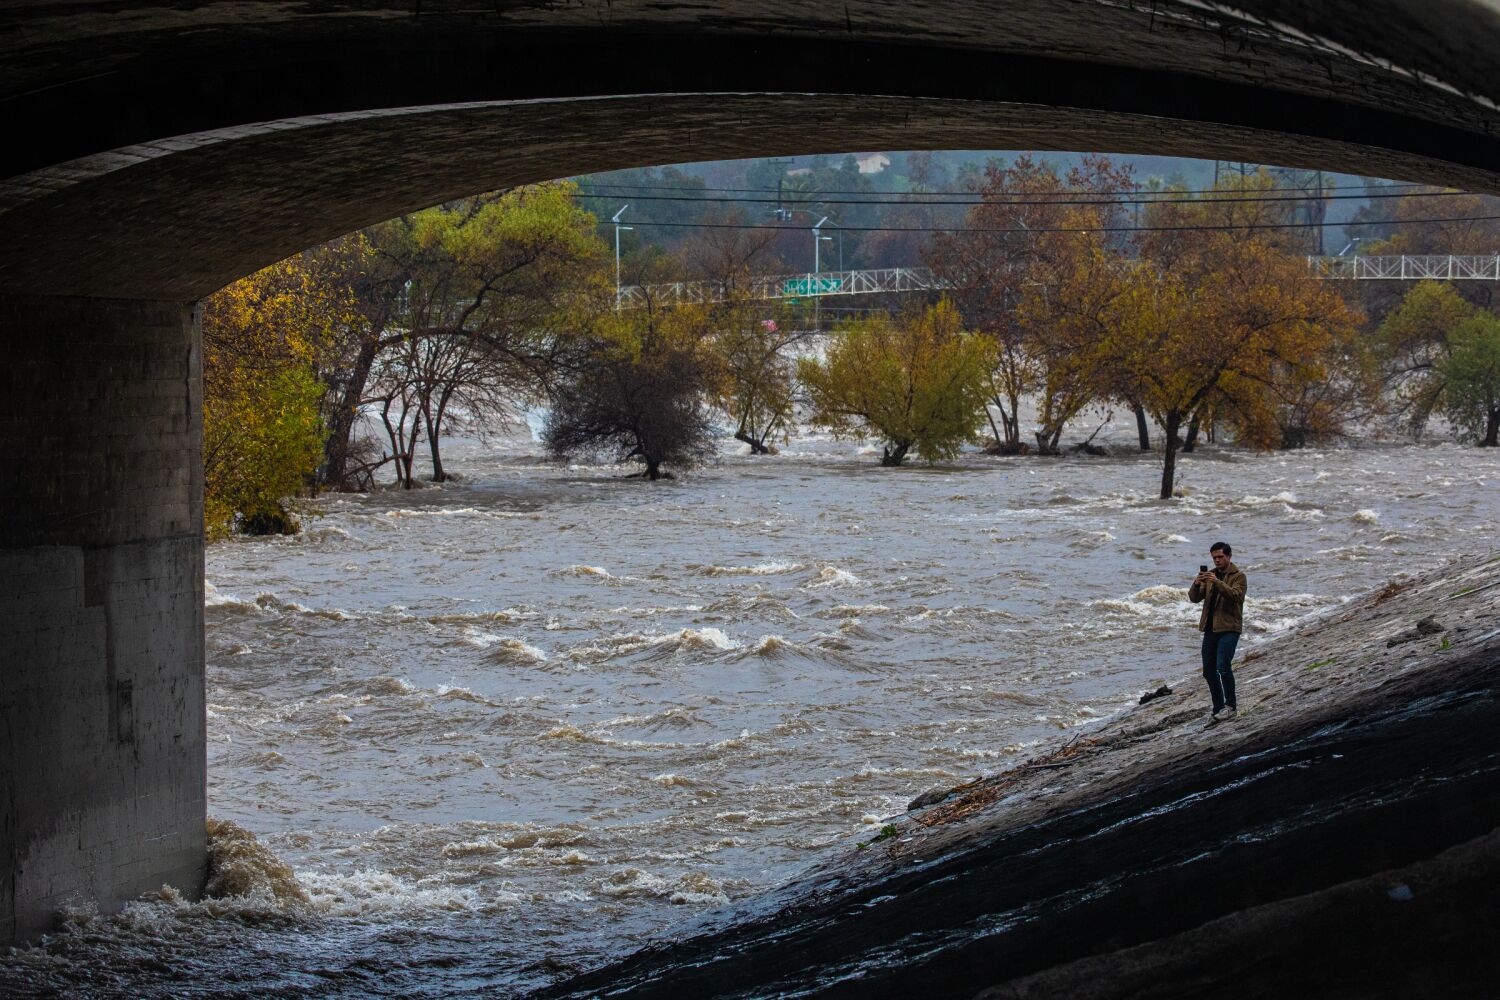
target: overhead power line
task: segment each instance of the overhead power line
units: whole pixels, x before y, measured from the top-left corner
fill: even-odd
[[[599,183],[575,177],[574,180],[595,190],[610,190],[628,194],[637,192],[660,191],[679,192],[693,190],[724,193],[773,195],[777,193],[775,188],[741,188],[706,185],[699,190],[680,185],[650,184],[621,184]],[[1135,195],[1147,193],[1142,187],[1096,191],[1065,189],[1055,193],[1062,195]],[[976,192],[969,190],[945,190],[925,192],[888,192],[894,195],[954,196],[974,196]],[[1208,195],[1225,193],[1221,188],[1199,188],[1195,189],[1163,190],[1161,194],[1186,195]],[[1376,191],[1389,191],[1397,189],[1430,188],[1434,185],[1402,182],[1377,186]],[[866,190],[826,190],[815,193],[833,195],[869,195],[883,193]],[[784,193],[789,194],[806,193],[787,188]],[[1437,193],[1452,194],[1468,193],[1459,191],[1445,191]]]
[[[905,232],[1023,234],[1115,232],[1123,233],[1216,231],[1221,232],[1268,229],[1294,229],[1317,228],[1330,224],[1323,222],[1287,222],[1283,223],[1253,223],[1218,225],[1037,227],[1033,228],[991,228],[920,226],[840,226],[846,232]],[[690,229],[753,230],[783,230],[799,233],[802,228],[759,223],[685,223],[636,221],[634,225],[642,227]],[[1389,225],[1396,226],[1500,220],[1500,214],[1460,217],[1351,221],[1336,224],[1344,227]]]
[[[907,206],[998,206],[1145,205],[1221,205],[1225,204],[1300,203],[1309,201],[1370,200],[1393,198],[1446,198],[1468,196],[1468,191],[1426,191],[1401,194],[1345,195],[1281,194],[1277,195],[1192,198],[1176,197],[1182,192],[1163,192],[1156,197],[1116,198],[1103,194],[1082,198],[1062,198],[1044,195],[1017,196],[1013,198],[973,195],[961,200],[915,200],[909,193],[883,198],[846,199],[821,197],[822,192],[792,192],[780,199],[743,197],[692,195],[614,195],[579,193],[576,197],[597,200],[617,200],[624,196],[636,201],[658,201],[715,204],[795,204],[794,195],[807,194],[806,202],[821,205]]]

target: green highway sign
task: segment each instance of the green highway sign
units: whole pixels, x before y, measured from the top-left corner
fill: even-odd
[[[843,279],[831,277],[803,277],[784,280],[783,295],[819,295],[835,293],[841,290]]]

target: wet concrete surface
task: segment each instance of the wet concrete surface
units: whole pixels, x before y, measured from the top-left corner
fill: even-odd
[[[1207,923],[1314,894],[1423,862],[1473,841],[1475,879],[1494,881],[1493,832],[1500,824],[1500,692],[1495,668],[1500,662],[1500,559],[1441,571],[1358,599],[1263,646],[1240,668],[1242,715],[1235,721],[1206,728],[1201,681],[1177,681],[1175,695],[1144,705],[1013,770],[964,788],[945,802],[893,824],[888,833],[714,925],[705,923],[630,959],[563,985],[544,996],[861,996],[924,993],[962,997],[1084,960],[1147,945],[1113,959],[1117,972],[1149,966],[1150,943],[1189,933]],[[1177,944],[1180,961],[1153,981],[1161,996],[1193,995],[1197,983],[1255,997],[1279,982],[1307,982],[1299,963],[1371,996],[1397,989],[1378,933],[1364,939],[1357,922],[1340,920],[1323,944],[1250,936],[1267,963],[1233,973],[1195,963],[1207,946]],[[1450,875],[1442,922],[1411,918],[1382,932],[1406,944],[1405,982],[1425,984],[1429,995],[1463,995],[1476,970],[1441,957],[1480,942],[1492,893],[1471,891]],[[1392,647],[1386,643],[1430,616],[1444,631]],[[1342,907],[1326,901],[1309,906],[1325,924]],[[1042,996],[1044,984],[994,996]]]

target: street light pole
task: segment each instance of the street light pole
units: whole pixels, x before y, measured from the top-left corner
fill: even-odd
[[[618,210],[611,219],[614,225],[616,277],[616,312],[620,311],[621,305],[621,275],[620,252],[620,234],[622,230],[629,231],[634,227],[622,226],[620,220],[622,215],[629,207],[628,203]]]
[[[829,220],[825,215],[819,222],[812,227],[812,232],[814,236],[814,270],[811,282],[813,286],[809,291],[814,295],[815,307],[815,324],[821,333],[821,305],[822,289],[818,285],[819,280],[816,276],[820,271],[820,245],[823,240],[832,238],[821,236],[820,228]]]

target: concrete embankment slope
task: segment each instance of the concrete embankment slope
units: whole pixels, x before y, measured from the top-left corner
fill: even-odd
[[[1500,916],[1500,640],[1500,555],[1390,585],[1314,618],[1247,652],[1238,667],[1241,715],[1234,721],[1206,728],[1206,697],[1196,676],[1174,683],[1175,692],[1060,742],[1020,767],[965,786],[774,892],[680,931],[672,940],[555,988],[547,995],[661,997],[797,996],[1182,997],[1201,995],[1474,996],[1495,991],[1487,954]]]

